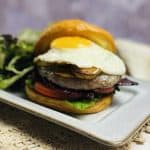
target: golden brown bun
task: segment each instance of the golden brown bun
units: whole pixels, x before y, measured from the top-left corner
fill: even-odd
[[[28,86],[26,84],[26,88],[25,88],[27,96],[28,96],[30,100],[31,98],[31,100],[44,105],[51,108],[64,112],[68,113],[77,114],[86,114],[95,113],[101,111],[109,106],[112,102],[112,95],[107,96],[103,98],[99,101],[97,102],[93,105],[83,110],[80,110],[75,108],[71,105],[62,100],[58,100],[48,97],[44,96],[40,94],[39,94],[32,89]]]
[[[109,33],[103,29],[94,25],[93,25],[81,20],[64,20],[55,23],[51,25],[47,28],[45,29],[35,47],[35,54],[36,56],[47,51],[50,47],[50,43],[55,39],[59,37],[66,36],[80,36],[88,39],[109,50],[113,52],[116,52],[116,48],[114,42],[114,41],[110,33]]]

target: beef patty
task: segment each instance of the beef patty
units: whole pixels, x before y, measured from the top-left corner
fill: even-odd
[[[39,74],[43,77],[59,86],[64,87],[69,89],[84,90],[89,90],[101,88],[107,88],[112,87],[119,82],[119,81],[121,77],[116,75],[110,75],[102,74],[93,79],[89,80],[77,78],[66,78],[56,74],[53,72],[49,71],[43,67],[44,68],[40,67],[38,71],[39,71]]]

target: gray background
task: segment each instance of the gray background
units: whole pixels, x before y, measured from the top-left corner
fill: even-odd
[[[125,37],[139,41],[143,41],[146,43],[150,43],[150,7],[149,9],[150,4],[150,0],[0,0],[0,32],[5,33],[13,33],[15,34],[25,28],[29,28],[40,29],[44,28],[48,23],[61,19],[70,18],[77,18],[84,19],[92,23],[94,23],[107,29],[116,37]]]

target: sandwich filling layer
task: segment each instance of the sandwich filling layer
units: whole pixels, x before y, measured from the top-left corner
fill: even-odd
[[[50,97],[63,100],[67,99],[68,100],[74,100],[93,99],[102,97],[106,95],[110,95],[115,92],[121,82],[121,77],[125,72],[125,66],[122,60],[116,55],[108,50],[101,47],[95,43],[87,39],[80,37],[60,37],[51,42],[50,46],[50,50],[38,56],[34,60],[36,67],[36,75],[38,77],[34,85],[34,89],[41,94]]]

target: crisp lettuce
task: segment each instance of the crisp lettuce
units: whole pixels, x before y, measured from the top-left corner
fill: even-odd
[[[89,107],[95,104],[99,99],[97,98],[89,100],[83,100],[71,101],[67,100],[66,103],[72,106],[77,109],[82,110],[84,110]]]
[[[19,41],[22,41],[29,44],[35,44],[37,41],[39,37],[40,33],[41,32],[36,31],[36,32],[30,29],[25,29],[27,30],[22,31],[18,36]]]
[[[17,38],[7,34],[3,35],[0,35],[0,89],[6,89],[13,85],[17,81],[21,79],[33,69],[33,51],[35,43],[37,40],[39,36],[39,32],[35,32],[30,30],[25,30],[27,31],[22,32]]]
[[[32,52],[33,51],[33,47],[37,41],[39,37],[40,33],[41,32],[36,31],[36,32],[30,29],[27,29],[23,31],[18,35],[18,40],[19,38],[17,45],[23,49],[25,51]]]
[[[0,36],[0,69],[3,69],[6,57],[6,53],[4,49],[4,40],[2,36]]]
[[[9,87],[13,84],[18,80],[21,78],[33,69],[33,66],[29,66],[31,67],[28,67],[24,69],[19,73],[14,75],[7,78],[6,76],[5,78],[2,76],[0,76],[0,89],[5,89]]]
[[[6,53],[3,52],[1,48],[0,51],[0,69],[3,69],[6,57]]]

